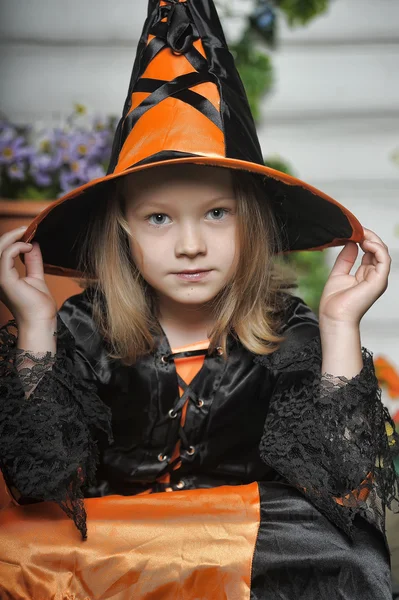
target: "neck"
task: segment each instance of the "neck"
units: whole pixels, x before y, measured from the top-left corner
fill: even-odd
[[[159,315],[158,320],[168,338],[170,345],[174,347],[190,344],[207,339],[214,322],[210,311],[201,306],[192,305],[188,306],[184,306],[168,301],[160,301],[159,306]]]

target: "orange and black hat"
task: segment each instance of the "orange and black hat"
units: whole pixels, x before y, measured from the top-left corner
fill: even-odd
[[[272,201],[283,235],[283,251],[313,250],[342,245],[349,240],[360,242],[364,239],[363,227],[351,212],[329,196],[300,180],[265,166],[254,122],[243,86],[228,48],[213,0],[149,0],[148,13],[139,42],[123,113],[115,134],[108,174],[79,187],[54,202],[37,216],[24,234],[24,241],[36,241],[40,244],[45,273],[79,278],[82,274],[77,270],[80,243],[94,214],[100,194],[108,193],[113,181],[125,175],[162,165],[194,163],[242,170],[260,175],[265,188],[265,195]]]

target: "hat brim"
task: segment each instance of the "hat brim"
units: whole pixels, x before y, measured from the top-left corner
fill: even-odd
[[[304,250],[322,250],[329,247],[343,245],[348,241],[359,243],[364,239],[363,227],[354,215],[337,201],[318,189],[294,177],[266,166],[241,160],[216,156],[189,156],[185,157],[166,159],[135,165],[128,169],[93,180],[69,192],[49,205],[31,222],[22,239],[23,242],[37,241],[41,249],[43,259],[44,273],[80,279],[83,275],[77,268],[79,253],[79,242],[85,235],[88,224],[95,210],[95,197],[109,187],[112,181],[133,173],[161,166],[177,164],[196,164],[242,170],[265,177],[264,181],[266,194],[272,203],[282,232],[283,253]],[[24,253],[20,257],[24,263]]]

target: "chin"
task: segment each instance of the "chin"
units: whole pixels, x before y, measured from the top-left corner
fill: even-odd
[[[192,291],[189,296],[187,293],[180,295],[168,296],[173,300],[182,304],[188,305],[193,305],[204,304],[211,301],[217,294],[218,290],[210,292],[208,291],[205,293],[200,290],[195,290],[194,287]]]

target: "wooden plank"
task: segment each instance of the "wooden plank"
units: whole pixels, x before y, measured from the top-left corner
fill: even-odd
[[[399,104],[399,77],[393,77],[399,63],[399,44],[360,48],[356,47],[325,48],[315,53],[303,48],[295,52],[290,48],[283,50],[275,55],[276,85],[271,95],[265,98],[262,110],[264,122],[276,120],[320,120],[329,115],[338,117],[342,115],[353,116],[379,113],[397,115]],[[66,111],[77,99],[97,109],[119,114],[122,108],[132,69],[135,48],[108,47],[58,46],[51,47],[22,44],[0,44],[2,59],[0,66],[0,75],[2,83],[2,110],[6,112],[29,110],[35,113],[43,109],[50,111]]]
[[[106,44],[118,44],[125,45],[138,40],[147,10],[147,0],[115,0],[99,10],[98,0],[70,0],[66,3],[60,0],[20,0],[16,2],[2,0],[1,7],[0,38],[6,39],[57,43]],[[399,3],[394,0],[338,0],[330,2],[329,11],[315,19],[305,27],[290,28],[284,18],[280,19],[279,36],[284,44],[334,44],[348,41],[352,43],[394,40],[398,40]],[[237,16],[226,20],[220,12],[226,34],[231,39],[235,38],[242,26],[242,17],[252,12],[254,0],[224,0],[220,4],[228,4]]]

